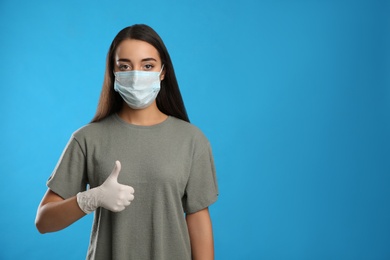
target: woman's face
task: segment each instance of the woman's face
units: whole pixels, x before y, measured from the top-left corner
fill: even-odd
[[[115,53],[114,60],[114,72],[135,70],[142,71],[152,71],[157,72],[161,71],[162,65],[162,63],[157,49],[150,44],[146,42],[139,40],[130,39],[126,39],[121,42],[117,48]],[[164,80],[165,71],[162,71],[160,76],[160,80]]]

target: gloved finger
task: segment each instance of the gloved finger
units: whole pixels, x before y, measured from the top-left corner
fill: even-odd
[[[116,160],[118,161],[115,161],[115,165],[109,177],[110,178],[112,178],[117,181],[119,174],[119,173],[121,170],[121,165],[120,161]]]
[[[121,199],[124,201],[130,201],[130,202],[134,200],[134,195],[129,193],[123,194],[123,197]]]
[[[125,208],[125,206],[123,205],[117,205],[113,207],[112,206],[111,211],[115,212],[119,212],[124,210]]]
[[[134,194],[134,192],[135,192],[133,187],[126,185],[121,185],[120,190],[124,192],[125,193]]]

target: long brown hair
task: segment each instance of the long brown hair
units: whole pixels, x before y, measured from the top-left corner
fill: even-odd
[[[107,56],[105,74],[101,93],[96,113],[91,122],[97,122],[120,110],[123,104],[123,100],[119,94],[119,93],[114,90],[114,60],[116,49],[123,40],[128,39],[132,39],[144,41],[150,44],[156,48],[164,65],[165,73],[164,79],[161,83],[161,88],[156,100],[157,106],[161,112],[166,114],[183,120],[189,122],[189,120],[179,88],[170,56],[160,36],[149,26],[142,24],[138,24],[122,29],[116,36],[110,46]]]

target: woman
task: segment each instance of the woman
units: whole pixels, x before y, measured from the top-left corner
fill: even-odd
[[[87,259],[212,259],[214,254],[212,229],[208,206],[217,200],[218,191],[212,155],[208,140],[199,129],[190,124],[181,96],[170,57],[162,40],[153,29],[145,25],[134,25],[121,30],[113,41],[108,52],[104,83],[96,114],[92,122],[75,132],[72,136],[48,182],[48,189],[39,206],[36,219],[37,229],[42,233],[58,231],[70,225],[87,214],[95,212]]]

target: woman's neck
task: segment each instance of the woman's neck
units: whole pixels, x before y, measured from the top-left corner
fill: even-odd
[[[148,107],[144,109],[133,109],[129,107],[126,103],[124,103],[122,108],[119,112],[118,114],[120,118],[124,120],[124,121],[134,125],[149,126],[153,125],[158,124],[166,120],[168,116],[161,112],[158,108],[156,104],[156,102],[154,102]]]

